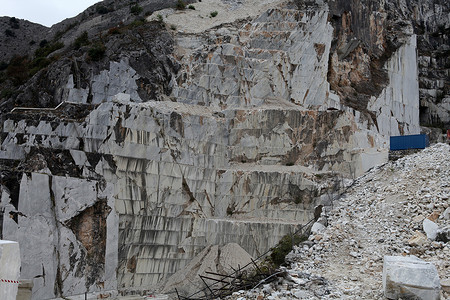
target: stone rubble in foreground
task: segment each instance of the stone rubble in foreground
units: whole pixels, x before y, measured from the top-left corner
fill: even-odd
[[[434,265],[437,269],[442,287],[440,299],[450,299],[450,294],[447,286],[450,276],[450,243],[428,239],[423,227],[430,221],[435,223],[440,230],[450,225],[449,215],[450,175],[450,146],[445,144],[437,144],[418,153],[408,156],[373,169],[354,181],[343,196],[334,204],[334,208],[325,213],[328,218],[328,226],[323,231],[311,235],[307,241],[295,247],[286,259],[289,263],[286,269],[287,274],[274,283],[263,285],[254,290],[235,293],[228,299],[384,299],[382,283],[383,261],[384,256],[402,256],[413,255]]]

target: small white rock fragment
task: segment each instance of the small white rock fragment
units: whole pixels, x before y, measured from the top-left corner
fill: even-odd
[[[438,225],[432,221],[428,219],[424,219],[423,224],[423,229],[425,232],[428,238],[432,240],[435,240],[437,235]]]
[[[326,228],[323,224],[316,222],[315,222],[312,227],[311,230],[312,233],[318,233],[323,232]]]
[[[450,220],[450,207],[447,207],[443,214],[443,218],[447,220]]]

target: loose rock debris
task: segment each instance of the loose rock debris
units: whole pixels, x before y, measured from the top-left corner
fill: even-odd
[[[272,282],[248,291],[235,292],[229,299],[384,299],[382,282],[383,260],[384,256],[414,256],[431,263],[436,267],[441,283],[441,299],[450,299],[448,284],[450,276],[450,246],[446,238],[449,225],[450,167],[450,146],[445,144],[437,144],[418,153],[385,164],[370,171],[353,182],[332,209],[324,209],[322,216],[328,218],[328,227],[309,236],[309,240],[298,245],[287,257],[288,264],[283,276]],[[441,234],[429,235],[430,227]]]

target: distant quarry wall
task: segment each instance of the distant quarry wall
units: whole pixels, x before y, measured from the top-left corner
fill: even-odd
[[[34,279],[33,299],[45,299],[90,293],[114,295],[117,291],[148,290],[155,288],[166,278],[182,268],[208,245],[237,243],[253,256],[258,256],[313,217],[314,206],[330,204],[344,178],[353,178],[387,160],[388,139],[390,135],[419,133],[416,37],[412,33],[385,63],[388,81],[380,94],[371,98],[366,108],[359,110],[346,105],[330,88],[328,81],[330,51],[333,37],[328,5],[317,5],[300,10],[291,3],[270,7],[270,1],[265,1],[260,13],[248,19],[204,29],[201,33],[179,32],[174,36],[175,49],[171,57],[181,66],[170,82],[172,92],[161,101],[143,101],[138,93],[140,77],[125,58],[110,62],[110,68],[93,77],[91,90],[75,87],[73,74],[69,74],[63,92],[66,101],[54,109],[17,108],[5,116],[2,128],[0,155],[2,166],[1,208],[3,212],[2,237],[20,242],[22,266],[21,279]]]

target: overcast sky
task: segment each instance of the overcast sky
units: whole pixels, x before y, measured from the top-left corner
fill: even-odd
[[[52,25],[70,17],[73,17],[80,13],[93,4],[101,1],[99,0],[0,0],[0,16],[6,16],[15,17],[20,19],[24,19],[50,27]]]

